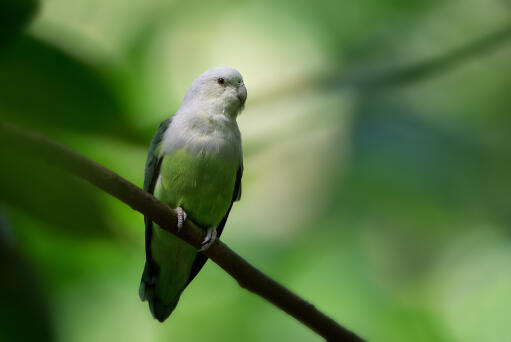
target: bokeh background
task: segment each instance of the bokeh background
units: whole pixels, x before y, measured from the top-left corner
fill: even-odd
[[[217,65],[232,65],[243,73],[249,94],[246,109],[238,120],[244,141],[245,165],[242,201],[235,205],[222,240],[262,270],[307,299],[347,327],[371,341],[510,341],[511,283],[511,2],[504,0],[413,1],[397,0],[375,1],[279,1],[53,0],[3,0],[0,7],[0,119],[51,137],[116,172],[138,185],[142,185],[146,152],[157,125],[175,111],[192,80],[203,71]],[[0,148],[0,301],[0,341],[321,341],[311,331],[271,305],[244,290],[211,261],[183,294],[177,310],[163,325],[155,321],[137,295],[144,259],[143,218],[126,205],[10,144]]]

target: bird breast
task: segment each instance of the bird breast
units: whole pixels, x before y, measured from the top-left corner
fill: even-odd
[[[216,155],[230,159],[241,158],[242,154],[241,149],[241,135],[235,119],[232,119],[222,114],[210,115],[206,114],[202,115],[196,115],[186,114],[180,115],[176,114],[172,119],[172,121],[165,133],[162,145],[162,154],[171,154],[176,151],[182,149],[186,150],[190,155]]]

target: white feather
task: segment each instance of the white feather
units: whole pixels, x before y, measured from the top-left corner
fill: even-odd
[[[161,154],[169,154],[184,148],[189,154],[198,155],[202,153],[215,154],[231,159],[235,158],[241,161],[242,157],[241,134],[237,125],[236,118],[243,108],[244,100],[240,98],[240,88],[245,89],[241,75],[235,69],[227,67],[221,67],[208,70],[194,81],[187,93],[180,108],[173,117],[171,122],[163,137]],[[226,83],[220,84],[216,81],[222,77]]]

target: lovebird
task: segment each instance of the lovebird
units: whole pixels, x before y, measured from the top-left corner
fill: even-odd
[[[236,69],[229,67],[217,67],[206,71],[195,79],[188,90],[180,107],[174,115],[161,123],[151,142],[145,167],[144,190],[152,194],[175,211],[178,217],[178,230],[182,229],[184,221],[188,219],[208,231],[199,251],[177,237],[161,228],[145,217],[145,238],[146,260],[139,290],[141,301],[147,300],[153,317],[162,322],[170,315],[175,308],[183,291],[199,272],[208,258],[199,252],[208,248],[221,235],[234,201],[240,200],[241,194],[241,181],[243,170],[243,161],[241,135],[236,119],[243,109],[247,96],[247,92],[242,76]]]

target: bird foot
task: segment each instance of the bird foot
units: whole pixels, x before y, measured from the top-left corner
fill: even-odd
[[[183,227],[183,223],[185,222],[187,218],[187,214],[186,213],[181,207],[178,207],[173,210],[177,213],[176,214],[178,219],[177,225],[177,229],[179,233],[181,231]]]
[[[201,252],[206,250],[215,242],[217,238],[217,234],[216,227],[210,227],[207,229],[207,233],[205,238],[202,242],[201,244],[201,248],[197,251]]]

